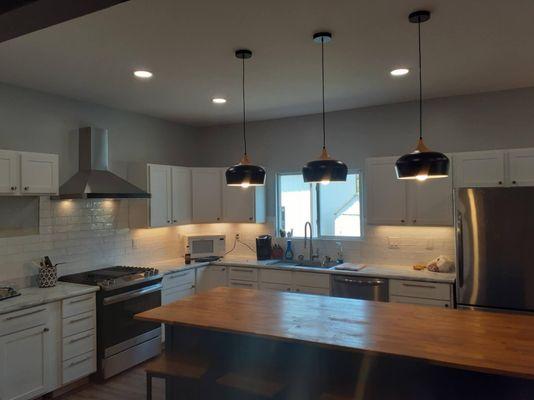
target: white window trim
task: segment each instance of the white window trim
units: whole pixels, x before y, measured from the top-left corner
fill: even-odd
[[[360,169],[349,169],[347,174],[359,174],[359,179],[360,207],[360,236],[335,236],[319,235],[320,231],[320,222],[317,213],[318,206],[312,208],[312,219],[316,219],[313,223],[314,229],[314,239],[333,241],[350,241],[355,242],[364,240],[365,232],[364,228],[365,224],[364,222],[365,198],[363,190],[364,185],[363,184],[364,180],[363,171]],[[288,172],[276,172],[275,199],[275,217],[276,221],[275,228],[276,229],[275,236],[277,238],[282,238],[280,235],[280,178],[285,175],[302,175],[302,171]],[[312,202],[315,197],[317,204],[319,201],[317,191],[312,194]],[[304,237],[294,236],[291,239],[304,239]]]

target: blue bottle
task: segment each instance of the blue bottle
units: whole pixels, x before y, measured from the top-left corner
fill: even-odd
[[[287,260],[293,260],[294,256],[294,254],[292,248],[292,244],[291,240],[287,240],[287,245],[284,258]]]

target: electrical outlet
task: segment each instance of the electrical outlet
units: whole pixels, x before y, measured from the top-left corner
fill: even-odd
[[[238,240],[240,240],[240,234],[238,233],[235,234],[235,239]]]
[[[133,239],[131,240],[132,244],[131,242],[132,246],[132,249],[136,249],[138,248],[137,244],[137,240]]]

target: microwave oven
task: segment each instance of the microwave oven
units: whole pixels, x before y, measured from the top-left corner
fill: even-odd
[[[184,253],[190,252],[191,259],[195,259],[209,257],[223,257],[226,249],[225,242],[225,235],[187,235],[185,238],[185,246]]]

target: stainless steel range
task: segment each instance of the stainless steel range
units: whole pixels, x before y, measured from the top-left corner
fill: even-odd
[[[134,320],[134,314],[161,306],[161,282],[162,278],[157,269],[125,266],[116,266],[60,277],[61,281],[90,285],[98,285],[101,289],[97,294],[97,343],[98,365],[97,378],[106,379],[161,353],[161,328],[159,324]]]

